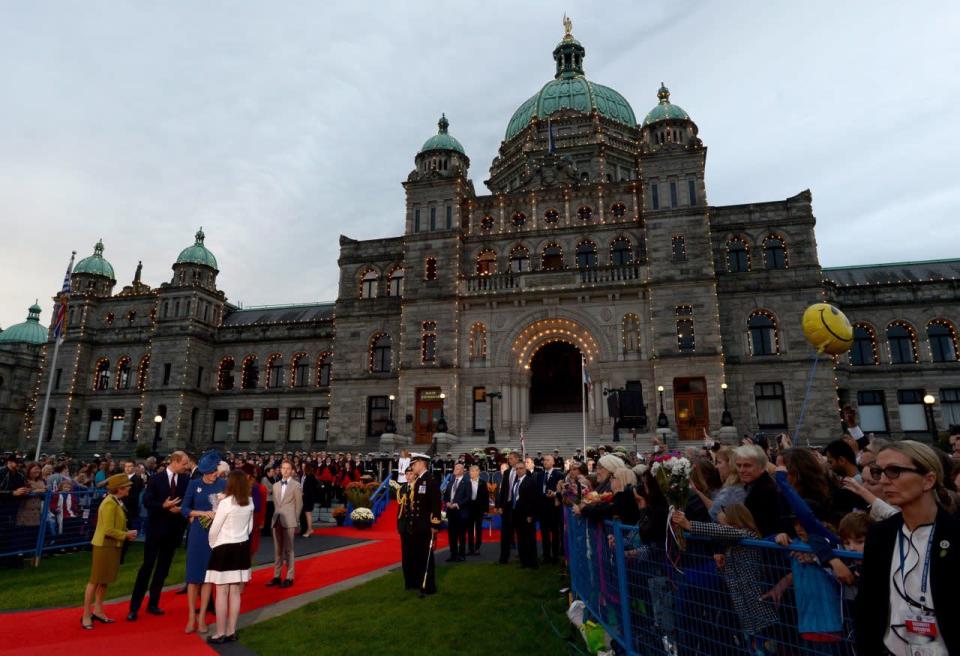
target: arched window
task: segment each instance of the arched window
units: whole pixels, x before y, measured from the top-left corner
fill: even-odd
[[[912,364],[918,362],[916,342],[916,334],[912,326],[906,322],[902,321],[895,321],[888,326],[886,333],[890,350],[891,364]]]
[[[693,307],[690,305],[681,305],[676,307],[675,313],[678,318],[676,322],[677,332],[678,350],[681,352],[691,352],[695,351],[695,337],[693,313]]]
[[[632,263],[633,257],[632,248],[630,240],[625,237],[618,237],[611,242],[610,251],[610,263],[614,266],[622,266]]]
[[[850,361],[852,365],[857,366],[874,365],[879,363],[876,347],[876,337],[875,332],[872,327],[866,324],[853,324],[853,334],[854,342],[850,352]]]
[[[388,292],[388,296],[395,297],[402,297],[403,293],[404,271],[402,267],[397,267],[389,274]]]
[[[943,319],[934,319],[927,325],[927,333],[931,351],[932,359],[935,362],[952,362],[958,360],[957,338],[956,331],[952,323]]]
[[[106,358],[100,358],[97,362],[95,367],[93,389],[97,391],[101,391],[109,389],[110,371],[110,361]]]
[[[422,363],[435,363],[437,358],[437,344],[436,321],[426,321],[422,323],[421,342],[421,359]]]
[[[544,215],[544,219],[547,224],[556,224],[559,219],[559,214],[556,209],[550,208],[545,211]]]
[[[437,262],[436,258],[429,257],[425,259],[424,280],[429,281],[433,281],[437,280],[438,276]]]
[[[332,365],[332,354],[329,352],[323,352],[318,356],[317,363],[317,387],[327,387],[330,385]]]
[[[281,354],[276,353],[269,356],[267,360],[267,380],[266,384],[267,388],[276,389],[283,387],[283,371],[284,367]]]
[[[558,270],[563,269],[563,252],[559,245],[551,243],[545,246],[541,254],[541,269],[546,270]]]
[[[787,256],[784,239],[778,235],[771,235],[764,239],[763,246],[764,268],[771,270],[787,269]]]
[[[137,389],[142,390],[146,389],[147,378],[149,373],[150,357],[149,355],[145,355],[141,359],[138,365],[137,372]]]
[[[616,202],[611,207],[611,214],[615,219],[619,219],[624,217],[626,213],[626,205],[621,202]]]
[[[525,224],[526,218],[524,213],[519,211],[514,214],[512,218],[512,222],[515,227],[521,227]]]
[[[235,379],[233,374],[235,363],[233,357],[227,356],[221,359],[218,369],[217,382],[217,389],[221,391],[226,391],[234,389],[235,385]]]
[[[483,231],[490,231],[494,227],[495,221],[493,216],[488,214],[483,216],[480,222],[480,226]]]
[[[470,360],[485,360],[487,352],[487,333],[485,325],[480,322],[476,322],[471,326],[469,334],[469,356]]]
[[[375,373],[387,373],[392,371],[392,341],[390,335],[379,333],[371,340],[369,370]]]
[[[309,384],[308,380],[309,376],[309,361],[305,352],[299,352],[294,354],[291,360],[291,387],[305,387]]]
[[[366,270],[361,278],[361,298],[367,299],[370,298],[376,298],[377,294],[377,284],[379,276],[375,270]]]
[[[623,349],[625,353],[632,352],[640,352],[640,342],[639,338],[640,330],[640,324],[639,317],[635,314],[631,313],[624,316],[622,322],[622,331]]]
[[[775,317],[765,309],[752,312],[748,319],[749,344],[751,356],[761,356],[779,354],[779,344]]]
[[[596,267],[597,263],[596,247],[594,243],[590,241],[584,241],[578,244],[576,251],[577,265],[580,269]]]
[[[735,273],[750,271],[750,259],[749,248],[745,240],[739,237],[733,237],[727,243],[727,264],[728,272]]]
[[[493,250],[485,249],[478,254],[476,264],[476,270],[478,275],[491,275],[496,273],[496,255]]]
[[[259,382],[259,365],[256,355],[249,355],[242,361],[241,372],[241,389],[256,389]]]
[[[116,376],[116,389],[121,390],[129,389],[132,377],[132,372],[131,359],[125,355],[118,362]]]
[[[586,222],[591,220],[593,215],[592,207],[587,206],[582,206],[577,211],[578,218],[582,221]]]
[[[517,273],[521,272],[528,271],[530,267],[529,260],[529,252],[527,248],[521,245],[517,245],[510,251],[510,270]]]

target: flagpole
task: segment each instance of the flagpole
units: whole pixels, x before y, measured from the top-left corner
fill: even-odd
[[[584,458],[587,458],[586,437],[587,426],[586,405],[586,390],[585,361],[584,355],[581,352],[581,386],[582,408],[582,428],[583,450]]]
[[[48,416],[48,410],[54,377],[55,368],[61,341],[61,339],[56,337],[55,342],[54,350],[50,366],[48,368],[48,382],[44,401],[42,414],[36,449],[35,461],[40,461],[41,447],[45,432]]]

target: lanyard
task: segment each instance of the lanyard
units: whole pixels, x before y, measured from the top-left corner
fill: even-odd
[[[934,540],[935,524],[930,524],[930,534],[926,550],[925,560],[922,572],[921,583],[921,595],[920,600],[921,604],[925,604],[925,600],[930,564],[930,557]],[[904,551],[904,542],[905,540],[902,527],[898,534],[898,543],[900,560],[899,571],[904,588],[904,596],[906,599],[906,583],[904,570],[906,559]],[[912,545],[912,538],[910,541]]]

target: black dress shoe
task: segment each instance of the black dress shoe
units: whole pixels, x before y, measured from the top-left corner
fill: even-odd
[[[138,617],[138,613],[135,611],[130,611],[126,617],[126,620],[131,622],[136,621]]]
[[[148,606],[146,612],[152,615],[161,616],[166,613],[160,608],[155,606]]]
[[[280,583],[280,587],[283,588],[288,588],[293,586],[293,580],[291,579],[286,579]]]
[[[266,585],[268,587],[272,587],[281,585],[281,579],[277,577],[275,577],[269,581]]]

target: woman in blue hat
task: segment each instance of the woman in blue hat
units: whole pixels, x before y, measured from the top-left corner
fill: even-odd
[[[206,573],[211,553],[208,539],[209,529],[215,514],[216,505],[223,496],[226,486],[225,480],[219,477],[218,469],[221,459],[219,452],[212,450],[203,454],[198,463],[197,468],[202,477],[189,482],[180,510],[190,523],[187,543],[186,576],[189,617],[185,630],[188,634],[195,631],[206,633],[205,611],[209,603],[212,585],[205,583]],[[197,600],[199,590],[199,606]]]

